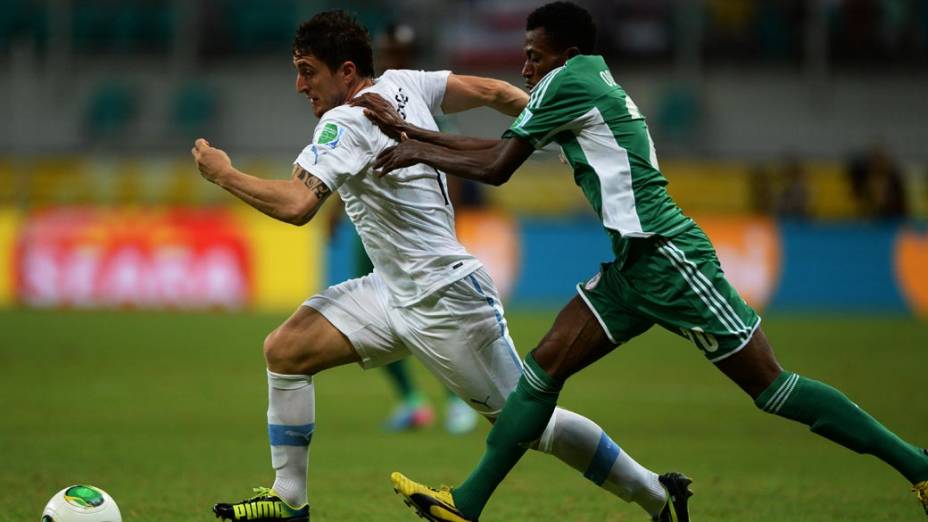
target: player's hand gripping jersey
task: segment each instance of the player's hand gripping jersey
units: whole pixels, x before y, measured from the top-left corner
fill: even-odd
[[[594,55],[578,55],[550,72],[533,88],[528,105],[503,136],[524,138],[540,149],[552,141],[559,144],[570,166],[574,169],[575,181],[593,207],[610,236],[617,261],[623,261],[628,247],[625,238],[648,237],[655,235],[671,237],[686,229],[692,222],[669,197],[665,189],[667,182],[659,169],[654,147],[645,120],[632,100],[614,80],[602,58]]]
[[[301,167],[320,179],[343,200],[347,214],[355,226],[377,273],[387,286],[393,306],[404,306],[417,302],[435,290],[465,276],[481,266],[478,260],[469,254],[456,239],[453,208],[450,203],[444,174],[431,167],[421,164],[398,170],[393,175],[380,178],[372,174],[370,166],[379,152],[396,143],[381,132],[363,113],[363,108],[344,105],[325,112],[317,125],[312,142],[295,160]],[[387,70],[372,87],[361,92],[374,92],[391,101],[406,120],[422,128],[438,130],[433,115],[440,114],[449,71],[431,72],[403,70]]]

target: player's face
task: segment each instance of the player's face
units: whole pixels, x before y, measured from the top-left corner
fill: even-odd
[[[562,66],[570,56],[567,50],[557,51],[551,44],[543,28],[536,28],[526,32],[524,48],[526,59],[521,72],[528,89],[532,89],[545,75],[553,69]]]
[[[348,85],[344,73],[341,69],[333,72],[326,64],[309,53],[308,55],[294,57],[293,63],[297,73],[296,78],[296,91],[308,98],[312,105],[315,117],[320,117],[329,110],[344,103],[347,99]]]

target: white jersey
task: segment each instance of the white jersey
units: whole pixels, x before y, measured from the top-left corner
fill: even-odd
[[[444,173],[423,164],[397,170],[379,178],[372,173],[371,166],[378,153],[397,143],[385,135],[363,114],[363,109],[342,105],[326,112],[317,124],[312,141],[295,160],[298,165],[321,180],[343,200],[346,212],[356,228],[377,273],[387,286],[393,306],[408,306],[478,269],[482,265],[456,240],[454,212],[448,196]],[[389,100],[406,120],[422,129],[438,130],[433,114],[440,114],[449,71],[431,72],[404,70],[388,70],[369,88],[360,92],[374,92]]]

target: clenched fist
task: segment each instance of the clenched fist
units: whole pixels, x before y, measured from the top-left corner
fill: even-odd
[[[220,175],[232,168],[230,158],[223,150],[210,146],[207,140],[200,138],[195,141],[194,146],[191,151],[197,165],[197,167],[202,177],[211,182],[216,183]]]

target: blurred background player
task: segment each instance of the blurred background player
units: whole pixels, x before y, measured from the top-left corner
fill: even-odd
[[[402,431],[422,428],[432,425],[435,415],[431,403],[418,384],[411,370],[408,357],[383,366],[383,370],[396,394],[398,403],[384,423],[384,427],[389,431]],[[411,26],[391,22],[375,40],[375,70],[382,72],[391,69],[408,69],[413,64],[416,48],[415,33]],[[445,397],[443,428],[451,434],[462,434],[471,431],[477,426],[478,414],[449,389],[444,387]],[[354,277],[361,277],[372,272],[374,267],[359,237],[353,230],[346,232],[352,242]],[[461,210],[460,195],[463,187],[460,182],[448,183],[449,196],[456,210]],[[331,213],[330,237],[334,240],[339,231],[343,211],[340,206]],[[438,119],[440,128],[445,117]]]

